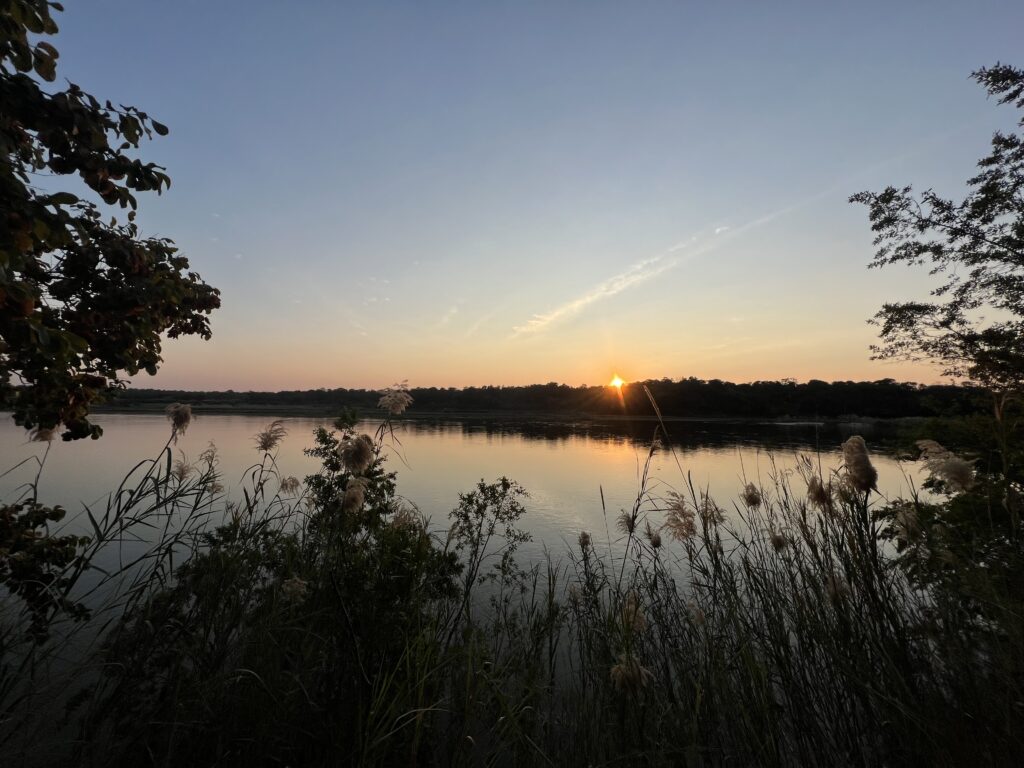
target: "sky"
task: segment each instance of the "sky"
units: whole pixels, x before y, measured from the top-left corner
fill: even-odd
[[[143,145],[142,157],[167,167],[173,186],[164,195],[141,195],[139,222],[145,234],[172,238],[205,280],[221,289],[223,306],[212,318],[213,338],[168,340],[159,374],[137,377],[134,387],[266,390],[348,387],[509,385],[555,381],[575,385],[651,378],[939,380],[938,371],[924,364],[870,361],[876,330],[866,322],[884,302],[924,297],[933,283],[921,268],[866,269],[873,251],[866,209],[846,202],[854,192],[907,184],[959,196],[995,129],[1010,129],[1016,116],[987,97],[968,75],[998,61],[1023,66],[1024,3],[1004,2],[574,2],[412,2],[71,0],[58,18],[59,75],[101,98],[137,106],[170,127],[170,135]]]

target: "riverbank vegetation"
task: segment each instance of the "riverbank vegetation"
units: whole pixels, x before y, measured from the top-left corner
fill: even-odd
[[[858,437],[843,444],[843,467],[820,467],[811,456],[762,485],[748,484],[733,500],[711,499],[690,481],[681,462],[676,491],[654,490],[643,475],[632,509],[605,511],[613,536],[579,530],[575,548],[532,564],[516,561],[529,495],[512,480],[485,481],[461,496],[448,521],[428,521],[395,493],[395,473],[388,471],[389,413],[375,435],[358,435],[350,419],[316,432],[310,452],[323,466],[304,481],[278,474],[275,455],[284,428],[276,421],[255,438],[255,457],[241,501],[226,502],[213,448],[192,467],[171,461],[172,440],[189,426],[188,408],[170,410],[172,439],[155,461],[142,464],[101,512],[90,513],[92,536],[71,538],[50,527],[61,511],[42,509],[29,498],[3,509],[6,599],[0,679],[4,765],[277,764],[440,765],[1013,764],[1023,747],[1024,640],[1019,453],[995,457],[975,446],[961,456],[937,442],[921,443],[930,478],[921,496],[887,502],[876,494],[868,446]],[[390,412],[409,404],[401,389],[382,397]],[[659,425],[647,455],[670,448]]]

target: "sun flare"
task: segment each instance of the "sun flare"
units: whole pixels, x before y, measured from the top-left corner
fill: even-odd
[[[622,389],[621,388],[625,382],[616,374],[609,383],[609,385],[618,389]]]

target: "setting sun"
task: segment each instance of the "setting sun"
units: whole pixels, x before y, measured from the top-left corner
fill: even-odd
[[[612,379],[609,384],[611,386],[619,389],[623,386],[624,382],[620,377],[616,374]]]

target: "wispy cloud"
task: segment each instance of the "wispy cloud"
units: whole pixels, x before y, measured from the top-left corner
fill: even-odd
[[[667,254],[672,254],[687,248],[694,244],[698,240],[698,236],[695,235],[686,240],[681,241],[670,247],[663,253]]]
[[[544,331],[552,325],[579,313],[594,303],[617,294],[642,283],[675,267],[683,262],[717,249],[742,233],[766,224],[806,206],[828,195],[830,191],[826,190],[812,195],[735,227],[726,225],[715,227],[712,231],[713,239],[706,235],[702,237],[695,235],[672,246],[656,256],[637,262],[621,273],[606,280],[585,294],[543,314],[536,315],[524,324],[513,327],[513,337],[537,334]],[[685,249],[687,254],[679,255]]]
[[[622,272],[606,280],[583,295],[556,308],[545,314],[536,315],[524,324],[513,327],[513,336],[534,334],[544,330],[551,324],[577,314],[593,303],[615,295],[627,289],[647,281],[673,267],[678,263],[678,259],[670,258],[669,253],[679,249],[675,246],[667,252],[638,262]]]

